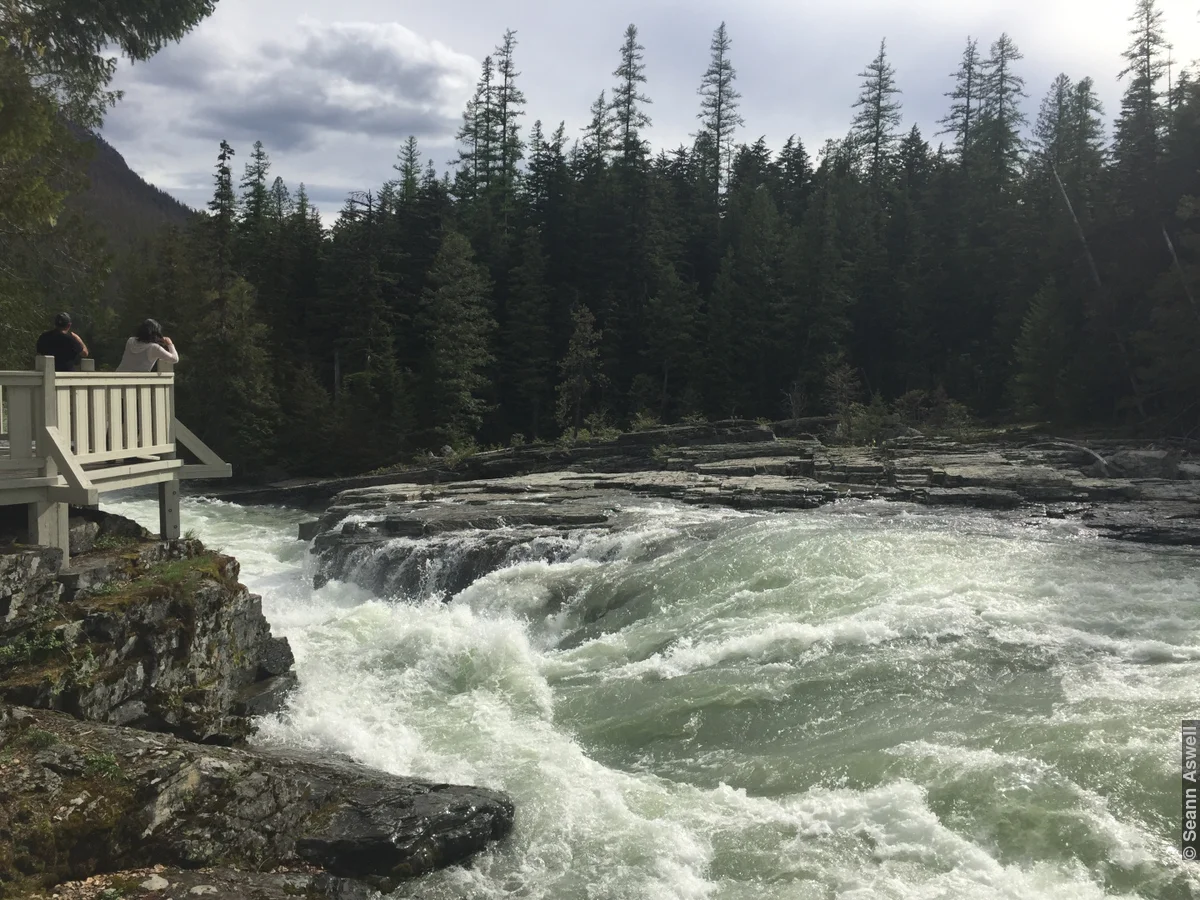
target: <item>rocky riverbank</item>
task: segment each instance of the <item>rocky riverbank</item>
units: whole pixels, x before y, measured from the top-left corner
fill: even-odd
[[[900,438],[875,447],[833,447],[810,435],[779,438],[771,428],[746,421],[692,428],[666,429],[621,436],[615,443],[585,448],[564,467],[552,471],[556,450],[476,461],[467,472],[505,471],[521,464],[530,471],[487,478],[461,478],[457,470],[434,482],[430,469],[393,476],[391,482],[363,485],[338,493],[320,519],[302,528],[302,536],[314,539],[318,581],[352,577],[371,590],[387,593],[433,588],[452,593],[522,553],[553,560],[564,531],[620,529],[623,505],[638,496],[754,510],[807,509],[846,499],[982,508],[1037,526],[1048,519],[1070,519],[1109,538],[1181,546],[1200,546],[1200,460],[1178,449],[1100,443],[1085,448],[1026,433],[984,444],[946,439]],[[445,557],[454,557],[454,566],[436,566]],[[422,537],[420,544],[393,539]]]
[[[72,567],[63,570],[58,550],[0,544],[0,897],[30,896],[68,881],[83,881],[69,889],[84,898],[100,873],[120,897],[161,896],[172,880],[196,893],[250,896],[292,896],[358,897],[469,857],[511,829],[514,808],[508,798],[488,790],[434,784],[381,773],[335,758],[254,749],[246,745],[255,716],[278,710],[296,683],[288,641],[272,636],[259,599],[240,584],[237,560],[208,550],[196,540],[155,542],[138,526],[121,518],[78,510],[72,520]]]

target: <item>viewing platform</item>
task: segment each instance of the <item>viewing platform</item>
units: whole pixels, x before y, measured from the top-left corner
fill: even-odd
[[[180,481],[231,477],[232,468],[175,417],[173,365],[160,361],[156,373],[95,372],[93,360],[83,360],[83,372],[55,372],[53,357],[38,357],[34,371],[0,371],[0,506],[27,505],[29,543],[61,548],[66,566],[69,554],[68,505],[97,506],[102,493],[158,484],[161,535],[164,540],[180,538]],[[193,464],[183,461],[181,448],[199,461]]]

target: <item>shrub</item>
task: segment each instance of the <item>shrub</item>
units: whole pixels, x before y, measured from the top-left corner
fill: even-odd
[[[638,432],[656,429],[661,427],[661,423],[658,417],[646,410],[642,410],[636,414],[631,424],[631,431]]]

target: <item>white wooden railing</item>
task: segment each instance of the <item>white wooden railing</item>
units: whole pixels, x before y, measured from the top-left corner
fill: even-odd
[[[124,373],[94,372],[94,365],[85,360],[87,371],[55,373],[52,358],[39,357],[36,371],[0,371],[0,505],[30,504],[30,540],[66,547],[66,504],[95,506],[102,492],[158,483],[163,538],[179,537],[178,497],[180,479],[230,477],[232,468],[174,417],[174,367],[160,361],[160,372]],[[186,464],[177,454],[180,446],[198,458],[199,464]]]

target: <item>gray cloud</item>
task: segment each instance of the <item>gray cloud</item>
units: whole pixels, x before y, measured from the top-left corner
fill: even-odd
[[[227,139],[241,141],[263,140],[265,145],[278,151],[315,150],[327,134],[350,135],[356,134],[392,139],[397,143],[410,134],[422,139],[448,137],[456,123],[452,118],[436,110],[412,107],[404,103],[374,104],[355,110],[327,96],[315,93],[305,84],[282,82],[271,86],[272,90],[255,93],[244,98],[207,103],[198,109],[195,120],[188,125],[188,133],[197,137]]]
[[[272,40],[246,53],[228,51],[213,40],[185,42],[129,73],[136,86],[189,96],[194,104],[182,124],[186,134],[210,139],[260,140],[282,151],[315,148],[328,135],[357,134],[401,140],[411,133],[425,139],[448,139],[454,133],[464,92],[468,90],[476,68],[473,60],[436,42],[427,41],[400,25],[335,24],[324,26],[306,20],[292,40]]]

